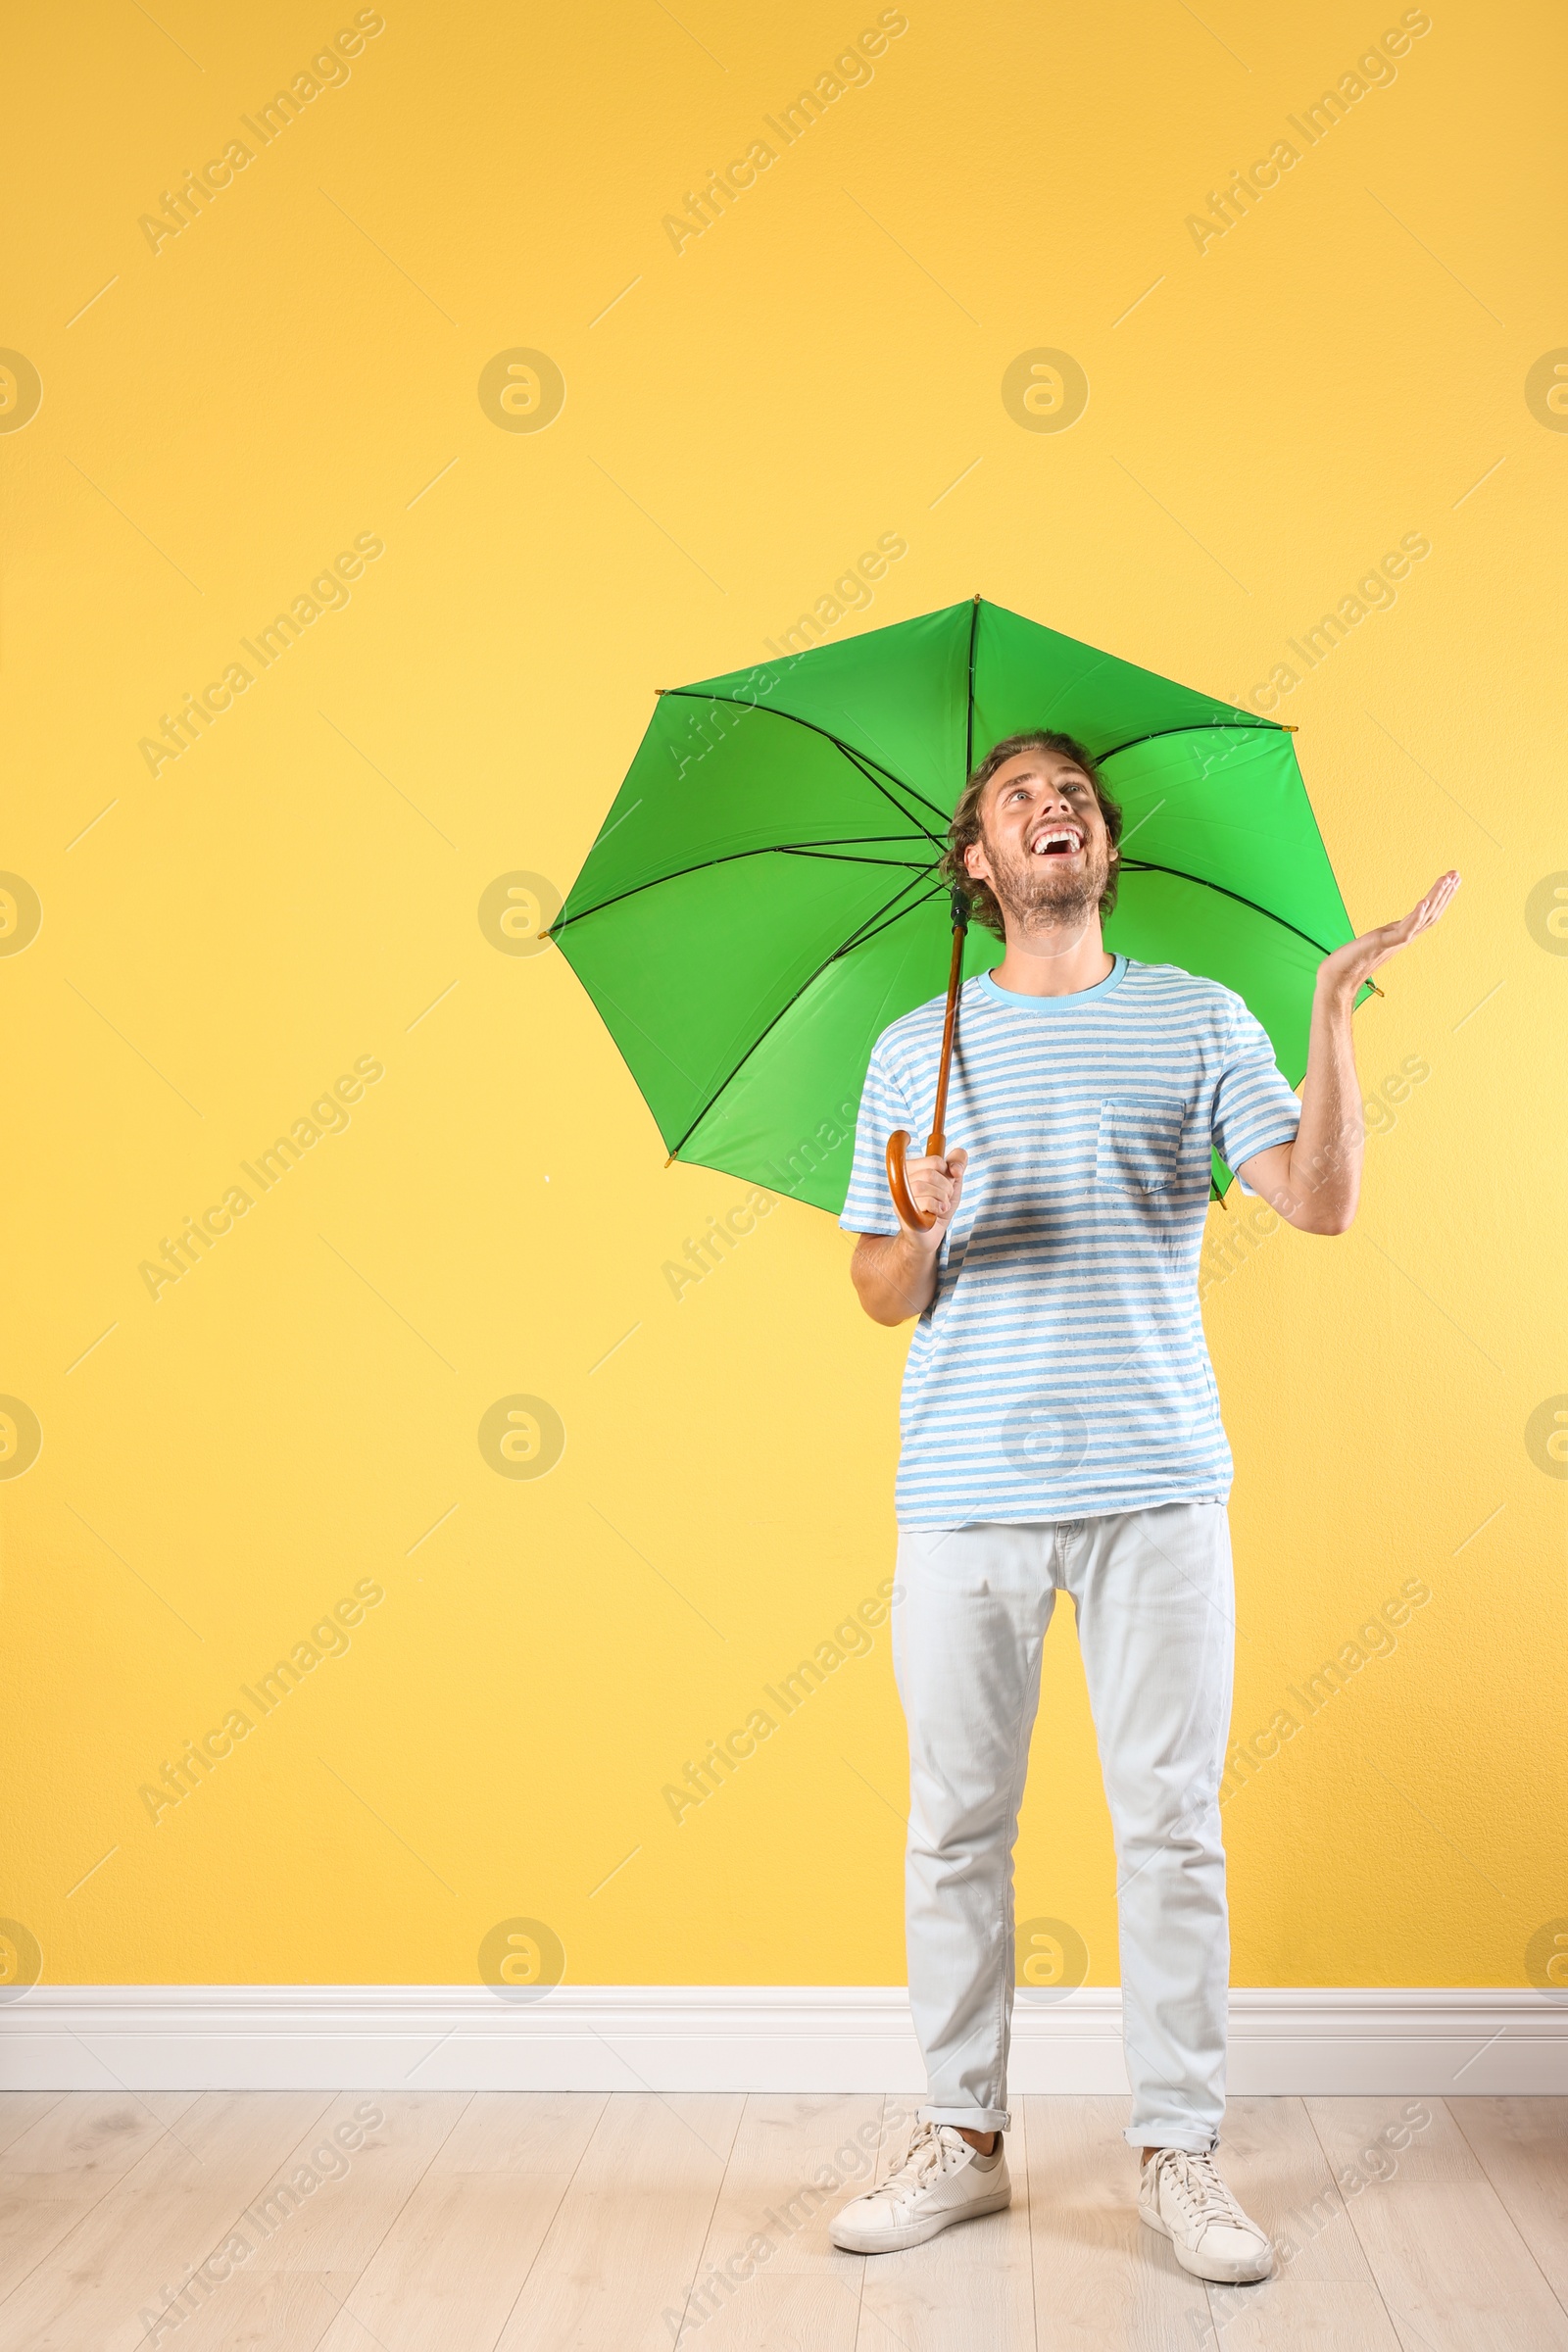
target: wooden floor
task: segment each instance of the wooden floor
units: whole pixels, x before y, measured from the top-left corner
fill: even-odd
[[[1067,2352],[1218,2347],[1218,2352],[1568,2352],[1568,2101],[1551,2098],[1236,2100],[1227,2120],[1221,2169],[1282,2249],[1282,2274],[1259,2288],[1206,2290],[1135,2217],[1135,2159],[1121,2140],[1122,2099],[1023,2098],[1009,2139],[1014,2206],[906,2254],[866,2259],[832,2249],[824,2218],[844,2195],[897,2162],[910,2106],[879,2095],[326,2094],[0,2094],[0,2352],[128,2352],[132,2345],[336,2352],[647,2352],[678,2342],[711,2352]],[[213,2274],[170,2299],[200,2263]]]

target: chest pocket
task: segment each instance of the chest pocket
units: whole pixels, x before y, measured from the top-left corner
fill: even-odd
[[[1096,1188],[1155,1203],[1170,1191],[1177,1179],[1185,1106],[1180,1101],[1152,1096],[1131,1095],[1105,1099],[1102,1105],[1095,1177]]]

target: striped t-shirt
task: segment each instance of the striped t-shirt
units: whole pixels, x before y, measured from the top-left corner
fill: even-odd
[[[989,972],[962,985],[946,1125],[948,1148],[969,1152],[959,1211],[939,1251],[937,1295],[915,1325],[904,1373],[897,1521],[913,1528],[1092,1516],[1185,1500],[1227,1500],[1234,1472],[1198,1303],[1198,1267],[1209,1189],[1211,1142],[1230,1168],[1296,1135],[1300,1108],[1261,1025],[1237,994],[1213,980],[1118,956],[1104,980],[1077,994],[1037,998],[1000,989]],[[923,1153],[933,1109],[946,999],[938,997],[891,1024],[874,1046],[858,1114],[853,1170],[841,1226],[859,1235],[899,1231],[885,1176],[885,1142],[901,1126]]]

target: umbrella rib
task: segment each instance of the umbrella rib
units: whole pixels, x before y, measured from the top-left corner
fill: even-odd
[[[895,867],[905,867],[912,871],[930,871],[931,860],[913,861],[906,859],[854,858],[831,860],[841,862],[859,862]],[[828,858],[836,845],[805,847],[790,845],[776,845],[771,854]]]
[[[1262,719],[1254,720],[1238,711],[1235,722],[1225,719],[1215,719],[1199,724],[1156,730],[1150,734],[1133,739],[1106,752],[1096,756],[1098,761],[1102,762],[1141,743],[1179,733],[1197,733],[1238,724],[1241,731],[1263,732],[1290,732],[1277,723]],[[1308,794],[1304,791],[1304,780],[1302,793],[1326,865],[1337,892],[1339,888],[1325,841]],[[1339,893],[1341,906],[1348,922],[1348,913],[1344,905],[1343,893]],[[1174,871],[1174,869],[1152,867],[1147,870]],[[1216,884],[1206,884],[1202,886],[1218,889],[1223,887]],[[1269,919],[1283,922],[1284,918],[1271,915]],[[1244,899],[1239,902],[1250,906],[1255,903]],[[1298,936],[1307,939],[1308,935],[1298,931]],[[1260,912],[1268,913],[1267,909],[1258,908]],[[1316,947],[1320,943],[1309,941]],[[1296,926],[1284,926],[1295,930]],[[1226,894],[1237,898],[1235,893]],[[1197,879],[1188,875],[1186,879]]]
[[[899,908],[898,901],[936,871],[935,864],[929,864],[918,871],[915,880],[905,884],[886,905],[866,917],[862,924],[845,940],[827,960],[831,962],[848,955],[911,910],[913,906],[928,903],[923,899],[912,899],[907,906]],[[929,897],[941,896],[940,892],[932,892]]]
[[[1225,896],[1258,913],[1268,920],[1288,930],[1326,956],[1333,951],[1279,914],[1224,885],[1156,862],[1140,859],[1128,859],[1124,871],[1159,872]]]
[[[774,1027],[778,1024],[828,967],[855,945],[861,944],[858,937],[853,937],[827,956],[814,968],[752,1042],[713,1092],[701,1106],[670,1150],[670,1157],[678,1155],[685,1143]],[[906,882],[877,912],[884,916],[912,886]],[[876,914],[866,920],[876,922]]]
[[[1221,885],[1152,862],[1132,859],[1128,861],[1127,870],[1153,871],[1192,882],[1197,886],[1213,890],[1232,899],[1291,932],[1324,955],[1333,952],[1282,917]],[[912,901],[893,914],[885,906],[843,945],[829,961],[852,953],[909,912],[918,905],[931,903],[943,895],[940,891],[933,891],[926,899]],[[890,907],[896,905],[896,900],[888,903]]]
[[[1250,719],[1240,711],[1229,717],[1186,722],[1180,725],[1153,730],[1095,755],[1098,764],[1143,743],[1178,734],[1198,733],[1228,727],[1256,732],[1286,732],[1279,724],[1262,718]]]
[[[891,913],[885,908],[880,911],[887,919],[868,918],[868,923],[836,951],[831,960],[836,960],[857,951],[922,905],[934,904],[948,894],[939,888]]]
[[[912,813],[899,806],[881,779],[883,774],[926,808],[943,824],[947,821],[940,810],[913,787],[888,769],[882,769],[880,775],[870,772],[879,764],[845,743],[828,729],[796,714],[738,698],[702,693],[695,689],[665,689],[663,699],[694,699],[724,704],[734,708],[755,710],[816,733],[834,745],[867,780],[905,815]],[[931,840],[941,839],[921,826]]]
[[[980,599],[977,594],[972,603],[968,641],[965,758],[964,778],[966,784],[973,767],[972,752],[974,708],[974,685],[977,628],[980,610]]]
[[[631,886],[604,901],[564,916],[559,916],[543,936],[554,938],[566,927],[622,903],[629,898],[672,880],[710,870],[721,864],[773,854],[813,855],[837,848],[853,849],[858,846],[854,840],[812,845],[772,844],[710,858]],[[862,862],[873,865],[903,866],[906,861],[888,858],[839,858],[838,862]],[[867,839],[897,841],[897,835]]]

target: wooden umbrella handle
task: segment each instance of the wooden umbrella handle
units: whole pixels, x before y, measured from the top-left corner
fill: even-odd
[[[911,1142],[909,1131],[898,1130],[889,1136],[886,1153],[887,1178],[894,1204],[901,1221],[906,1227],[928,1230],[935,1220],[933,1213],[921,1210],[914,1202],[909,1192],[904,1162]]]
[[[954,929],[945,1020],[932,1129],[925,1146],[926,1156],[946,1155],[945,1122],[952,1054],[956,1037],[957,1003],[962,976],[962,963],[968,919],[968,904],[960,891],[952,891]],[[908,1131],[897,1130],[889,1137],[886,1153],[887,1178],[895,1207],[904,1225],[925,1232],[936,1222],[936,1213],[922,1210],[912,1200],[904,1163],[912,1139]]]

